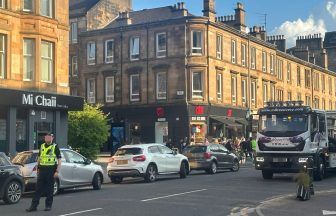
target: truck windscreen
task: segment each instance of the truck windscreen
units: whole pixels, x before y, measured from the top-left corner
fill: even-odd
[[[275,114],[277,115],[272,114],[268,114],[266,115],[261,115],[259,121],[259,132],[264,135],[267,136],[279,136],[284,137],[288,136],[289,137],[298,135],[308,130],[308,115],[300,114]]]

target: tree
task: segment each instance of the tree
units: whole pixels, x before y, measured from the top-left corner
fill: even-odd
[[[77,150],[84,156],[92,160],[96,159],[103,144],[108,140],[109,132],[109,127],[107,118],[109,114],[104,114],[101,109],[101,105],[92,105],[84,104],[84,111],[77,111],[69,112],[69,127],[68,136],[69,144],[72,148]]]

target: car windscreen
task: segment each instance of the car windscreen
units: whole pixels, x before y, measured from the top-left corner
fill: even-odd
[[[122,148],[118,150],[115,154],[115,156],[119,156],[132,155],[138,155],[143,153],[143,150],[140,148]]]
[[[15,158],[11,161],[15,164],[21,164],[23,165],[36,162],[37,160],[37,153],[27,152],[23,153],[20,153],[14,157]]]
[[[0,166],[7,166],[11,165],[10,162],[5,154],[0,154]]]
[[[207,148],[207,146],[190,146],[186,148],[185,147],[184,153],[202,153],[206,152]]]

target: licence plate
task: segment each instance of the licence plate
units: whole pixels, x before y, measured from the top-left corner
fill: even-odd
[[[287,158],[273,158],[273,162],[287,162]]]
[[[128,164],[128,160],[117,160],[117,165],[121,165]]]

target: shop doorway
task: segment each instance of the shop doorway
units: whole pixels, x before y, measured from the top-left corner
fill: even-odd
[[[165,143],[167,141],[168,135],[168,122],[156,122],[155,125],[155,142],[158,143]]]
[[[40,148],[41,144],[45,143],[44,142],[44,139],[45,135],[49,133],[53,133],[53,123],[51,122],[36,122],[34,125],[34,149],[36,149]]]

